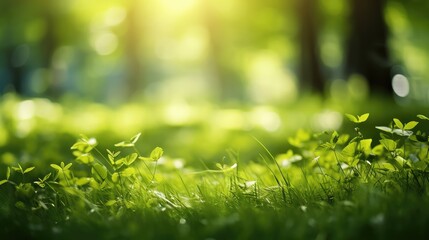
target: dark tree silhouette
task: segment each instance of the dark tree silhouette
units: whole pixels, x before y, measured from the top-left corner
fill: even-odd
[[[387,44],[388,34],[388,29],[384,19],[384,10],[385,0],[350,0],[350,31],[347,50],[346,63],[346,72],[347,76],[354,74],[359,74],[366,78],[370,87],[371,95],[378,94],[391,94],[392,90],[390,82],[389,59],[389,53]]]
[[[42,68],[52,71],[49,77],[51,78],[48,81],[50,82],[47,91],[44,93],[53,98],[58,98],[61,94],[59,83],[60,81],[59,77],[54,73],[54,69],[52,63],[52,59],[55,51],[59,45],[59,41],[56,30],[58,29],[58,23],[59,17],[55,9],[55,3],[51,1],[46,1],[44,6],[41,11],[42,19],[44,20],[46,28],[45,33],[41,40],[40,44],[41,50],[41,60],[40,64]]]
[[[25,91],[24,81],[25,71],[25,63],[18,60],[22,57],[19,51],[20,45],[24,43],[20,29],[23,27],[25,19],[22,15],[15,16],[12,11],[3,11],[1,15],[0,20],[2,22],[2,26],[1,30],[3,34],[0,40],[0,50],[3,54],[0,58],[0,63],[4,65],[6,72],[5,78],[0,80],[0,87],[5,88],[0,90],[8,91],[12,90],[19,94],[23,94]],[[2,1],[0,4],[0,9],[13,9],[26,10],[21,6],[12,1]]]
[[[314,93],[323,93],[324,89],[324,78],[322,74],[320,60],[320,56],[318,44],[318,21],[317,17],[318,7],[318,0],[297,0],[296,4],[297,10],[299,33],[299,40],[300,56],[298,74],[300,81],[300,86],[302,90],[308,90]]]
[[[22,95],[24,92],[23,80],[24,76],[24,66],[21,65],[17,66],[14,62],[14,54],[15,56],[17,50],[17,46],[11,46],[13,47],[8,47],[5,52],[6,52],[6,65],[10,75],[12,89],[18,94]]]

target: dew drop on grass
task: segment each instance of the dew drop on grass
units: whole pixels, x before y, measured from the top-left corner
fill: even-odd
[[[187,221],[185,220],[187,219],[182,218],[180,218],[179,223],[183,225],[184,223],[185,225]]]

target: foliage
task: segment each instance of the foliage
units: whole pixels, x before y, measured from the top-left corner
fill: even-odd
[[[367,138],[360,128],[370,118],[368,113],[359,116],[346,115],[355,126],[354,133],[340,133],[336,131],[312,132],[301,130],[288,139],[289,147],[284,153],[273,155],[263,143],[258,140],[260,157],[252,161],[241,159],[239,153],[232,150],[212,168],[196,169],[166,155],[161,147],[156,147],[146,154],[141,154],[137,144],[141,137],[140,133],[103,151],[96,139],[82,135],[70,148],[75,159],[37,166],[18,164],[1,168],[5,174],[0,183],[1,199],[5,203],[1,210],[2,231],[6,237],[15,235],[74,238],[73,230],[77,227],[89,235],[101,232],[103,238],[127,237],[136,238],[140,236],[178,238],[256,238],[260,236],[303,238],[328,237],[337,238],[367,236],[359,231],[367,226],[371,237],[398,237],[405,233],[420,237],[428,233],[419,227],[427,219],[423,216],[415,219],[415,223],[408,225],[399,232],[389,224],[401,218],[411,218],[415,203],[421,203],[422,211],[427,213],[429,209],[422,204],[427,203],[429,167],[429,143],[427,131],[416,130],[417,125],[424,125],[429,118],[423,115],[416,116],[423,122],[414,121],[402,122],[395,117],[388,126],[375,126],[381,138]],[[135,221],[143,223],[148,227],[139,230]],[[396,215],[396,208],[401,208],[402,215]],[[353,223],[343,221],[351,217]],[[14,220],[6,224],[6,218]]]

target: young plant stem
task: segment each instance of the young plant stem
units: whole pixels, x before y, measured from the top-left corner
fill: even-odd
[[[134,146],[133,145],[133,150],[137,153],[139,157],[143,156],[141,155],[139,150]],[[146,163],[147,162],[143,161],[144,164],[147,169],[150,173],[152,173],[151,169],[149,167]]]
[[[335,149],[331,150],[333,151],[335,158],[337,162],[337,164],[339,168],[342,173],[344,178],[346,177],[346,174],[343,168],[342,167],[338,157],[336,153]]]
[[[157,170],[158,160],[156,161],[155,162],[154,170],[153,170],[151,182],[153,182],[155,179],[155,175]]]
[[[281,189],[282,193],[283,200],[286,204],[286,195],[285,190],[283,186],[280,182],[273,170],[269,167],[269,165],[266,160],[262,154],[260,154],[260,155],[264,162],[267,167],[273,176],[277,184]]]

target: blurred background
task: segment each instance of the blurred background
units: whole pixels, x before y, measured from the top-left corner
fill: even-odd
[[[130,0],[123,1],[67,0],[17,0],[0,2],[0,93],[14,92],[27,97],[44,97],[54,100],[70,95],[83,99],[110,104],[118,104],[131,100],[164,101],[218,101],[265,104],[291,102],[308,93],[331,97],[362,99],[372,95],[392,96],[403,103],[411,102],[428,103],[429,98],[428,75],[429,51],[427,44],[429,39],[427,13],[429,2],[422,0],[288,0],[247,1],[243,0]]]
[[[161,145],[172,157],[220,159],[229,146],[258,158],[255,147],[259,147],[253,136],[268,144],[276,152],[285,151],[289,136],[302,127],[318,131],[356,127],[344,120],[344,113],[360,114],[370,112],[367,137],[378,134],[373,127],[381,124],[388,125],[394,116],[408,121],[418,113],[425,114],[429,101],[429,37],[427,12],[429,0],[271,0],[259,1],[237,0],[36,0],[0,1],[0,146],[23,159],[32,157],[61,159],[80,133],[97,136],[106,142],[106,146],[142,132],[143,148],[148,150]],[[56,145],[60,150],[57,157],[52,157]]]

